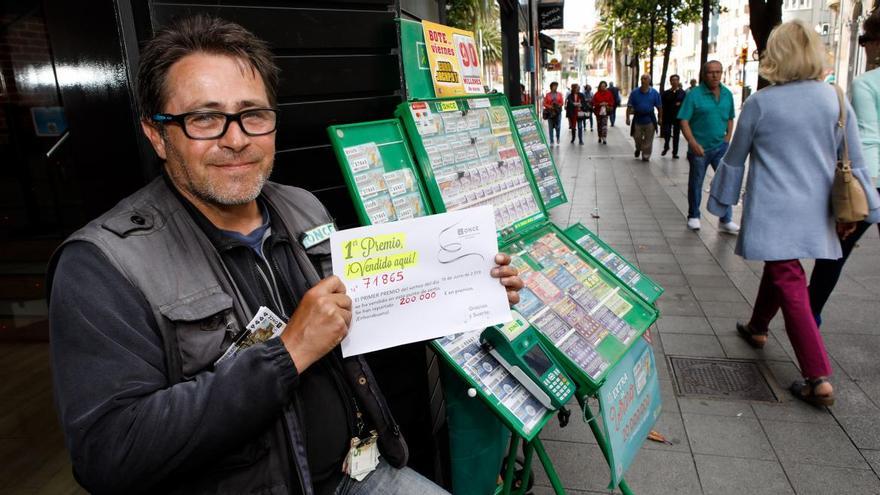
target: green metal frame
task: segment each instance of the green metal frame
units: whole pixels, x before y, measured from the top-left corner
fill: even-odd
[[[423,215],[429,215],[433,213],[430,205],[427,201],[422,178],[412,159],[412,153],[399,120],[395,119],[331,126],[327,129],[331,144],[338,161],[356,212],[361,224],[365,226],[373,224],[365,208],[365,202],[371,198],[362,198],[355,182],[355,176],[344,150],[354,146],[368,144],[376,144],[382,159],[384,172],[391,172],[408,168],[412,172],[416,188],[419,194]]]
[[[606,243],[597,235],[580,223],[576,223],[565,229],[566,236],[576,242],[595,259],[604,265],[613,276],[626,285],[650,304],[654,304],[663,293],[664,289]],[[635,282],[623,278],[620,273],[625,270],[637,274],[639,278]],[[588,241],[595,246],[591,252],[585,245]],[[618,259],[623,265],[615,268],[613,263]],[[602,254],[602,258],[595,255]]]
[[[537,454],[540,462],[556,495],[562,495],[566,493],[558,474],[538,437],[528,441],[515,434],[511,438],[508,451],[506,468],[502,485],[495,490],[495,495],[526,495],[533,459],[533,453]],[[606,461],[610,466],[610,447],[598,423],[597,419],[588,404],[588,399],[591,395],[577,393],[576,397],[579,405],[583,412],[583,419],[589,426]],[[523,477],[519,488],[513,488],[515,469],[515,460],[520,441],[526,441],[524,448]],[[634,495],[625,480],[621,479],[617,486],[623,495]]]
[[[424,179],[429,198],[435,212],[440,213],[446,212],[447,208],[422,137],[411,111],[413,104],[426,104],[434,115],[455,112],[467,113],[479,104],[481,105],[487,102],[489,106],[503,108],[507,116],[511,139],[523,163],[523,172],[531,192],[539,209],[536,213],[520,219],[511,226],[499,231],[499,242],[504,243],[518,235],[532,226],[546,223],[549,219],[536,184],[531,168],[527,164],[524,152],[505,94],[490,94],[489,95],[465,96],[437,99],[413,100],[402,103],[396,108],[395,115],[402,121],[417,163]]]
[[[410,111],[413,100],[399,105],[396,114],[400,120],[396,119],[329,127],[328,132],[361,223],[368,226],[370,220],[358,191],[351,168],[344,151],[346,147],[369,143],[377,143],[386,172],[407,168],[413,171],[426,214],[447,211],[431,166],[429,157]],[[638,330],[633,342],[659,317],[656,308],[635,290],[623,281],[611,270],[576,243],[576,239],[549,222],[547,208],[555,206],[553,202],[545,204],[536,185],[535,177],[516,128],[516,122],[504,95],[482,95],[443,99],[422,100],[436,112],[448,111],[450,101],[454,101],[458,110],[470,109],[472,100],[487,100],[493,107],[504,107],[509,121],[512,141],[523,162],[523,171],[540,212],[515,222],[512,227],[498,234],[503,250],[519,250],[541,236],[552,233],[589,265],[602,280],[615,286],[622,297],[633,306],[623,319]],[[531,467],[535,454],[543,466],[556,493],[566,493],[538,434],[555,413],[547,411],[531,431],[525,431],[515,416],[505,409],[498,399],[485,393],[481,385],[458,365],[439,343],[433,341],[432,346],[455,373],[475,389],[480,397],[512,433],[504,483],[495,493],[525,493]],[[541,335],[577,385],[577,400],[606,460],[610,464],[610,447],[587,404],[587,398],[596,394],[608,370],[596,377],[591,377]],[[611,369],[632,344],[625,345],[610,336],[598,346]],[[521,488],[512,487],[516,453],[520,443],[524,441],[525,473]],[[618,487],[626,495],[633,493],[622,479]],[[542,138],[544,129],[538,124]]]
[[[514,254],[544,235],[553,234],[589,266],[595,270],[600,279],[604,282],[619,287],[618,294],[633,307],[622,319],[635,329],[636,333],[627,344],[622,342],[612,335],[608,335],[598,346],[597,352],[610,363],[608,368],[596,377],[592,377],[566,356],[542,333],[540,335],[554,355],[562,362],[566,372],[585,393],[592,394],[598,390],[609,370],[613,367],[632,345],[659,317],[659,311],[616,277],[611,271],[582,248],[551,222],[531,230],[501,247],[503,252]],[[530,260],[528,253],[523,253],[522,258],[535,269],[540,268],[536,262]]]
[[[523,130],[516,116],[518,112],[526,113],[530,116],[528,123],[534,125],[539,139],[539,143],[533,143],[542,145],[548,156],[552,175],[560,191],[560,196],[549,198],[545,197],[543,191],[539,188],[540,197],[546,209],[549,210],[557,206],[567,203],[567,198],[553,155],[549,149],[543,127],[538,119],[533,106],[529,105],[510,107],[511,114],[514,118],[514,124],[525,152],[525,157],[537,184],[538,176],[536,164],[532,163],[531,154],[526,151],[526,143],[523,137]]]
[[[483,389],[483,385],[479,383],[457,363],[453,357],[447,352],[437,340],[431,342],[431,346],[438,356],[465,382],[476,391],[477,395],[493,410],[501,421],[511,432],[514,437],[520,437],[529,441],[534,439],[554,415],[554,411],[547,411],[531,431],[525,431],[521,422],[494,395],[487,394]]]

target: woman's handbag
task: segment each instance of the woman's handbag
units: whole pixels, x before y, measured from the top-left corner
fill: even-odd
[[[577,116],[578,114],[578,119],[585,119],[588,117],[588,113],[585,111],[578,111]]]
[[[551,117],[551,110],[548,108],[544,108],[542,112],[542,116],[543,120],[549,120]]]
[[[865,192],[861,184],[852,173],[852,165],[849,157],[846,130],[846,107],[842,90],[838,86],[834,85],[838,98],[840,112],[839,110],[838,127],[843,131],[843,150],[836,164],[831,193],[832,210],[835,220],[840,223],[849,223],[862,221],[869,215],[868,204]]]

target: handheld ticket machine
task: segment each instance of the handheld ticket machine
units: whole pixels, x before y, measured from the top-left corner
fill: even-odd
[[[530,325],[515,312],[513,312],[515,318],[512,322],[494,327],[490,327],[483,331],[480,338],[483,348],[488,352],[548,409],[558,409],[568,401],[575,391],[575,387],[571,380],[563,371],[561,366],[549,353],[541,343],[536,329]]]

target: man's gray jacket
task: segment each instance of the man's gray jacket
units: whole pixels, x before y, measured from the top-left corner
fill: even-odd
[[[310,400],[297,393],[297,369],[279,338],[250,348],[214,368],[213,364],[258,309],[248,307],[218,252],[162,177],[157,179],[67,239],[52,259],[49,272],[51,344],[56,400],[77,479],[90,491],[100,493],[312,493],[303,432],[296,402]],[[408,449],[364,359],[357,357],[344,360],[343,367],[348,382],[369,421],[379,431],[382,456],[393,466],[404,466]],[[316,197],[301,189],[267,182],[261,196],[278,215],[273,218],[273,229],[283,229],[291,239],[300,240],[309,230],[333,221]],[[306,248],[292,241],[293,255],[310,287],[321,279],[312,261],[328,258],[329,241]],[[62,304],[66,316],[80,307],[74,333],[67,321],[56,317]],[[70,273],[102,280],[92,286],[77,286]],[[71,257],[70,251],[98,251],[99,256]],[[70,259],[87,260],[74,266]]]

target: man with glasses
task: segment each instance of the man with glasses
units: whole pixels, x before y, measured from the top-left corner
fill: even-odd
[[[278,70],[265,43],[239,25],[202,15],[180,21],[158,32],[142,51],[137,86],[144,133],[164,163],[164,174],[70,237],[54,256],[49,272],[52,363],[56,400],[77,480],[91,492],[348,494],[373,492],[428,495],[446,492],[405,466],[408,449],[365,361],[359,357],[342,359],[338,345],[347,333],[353,309],[341,280],[329,274],[329,236],[335,227],[325,208],[307,191],[270,182],[279,114],[275,107]],[[522,283],[504,257],[492,272],[508,289],[512,304]],[[262,341],[243,340],[250,322],[263,329],[276,318],[279,336]],[[223,355],[234,343],[242,346],[231,358]]]
[[[690,146],[687,155],[689,164],[687,228],[695,231],[701,229],[700,210],[703,184],[708,166],[716,170],[727,149],[733,132],[735,112],[732,92],[721,83],[723,68],[719,61],[709,61],[701,68],[701,84],[688,92],[677,115],[681,125],[681,130]],[[732,219],[732,208],[728,207],[724,215],[720,218],[719,231],[724,233],[735,234],[741,229]]]

